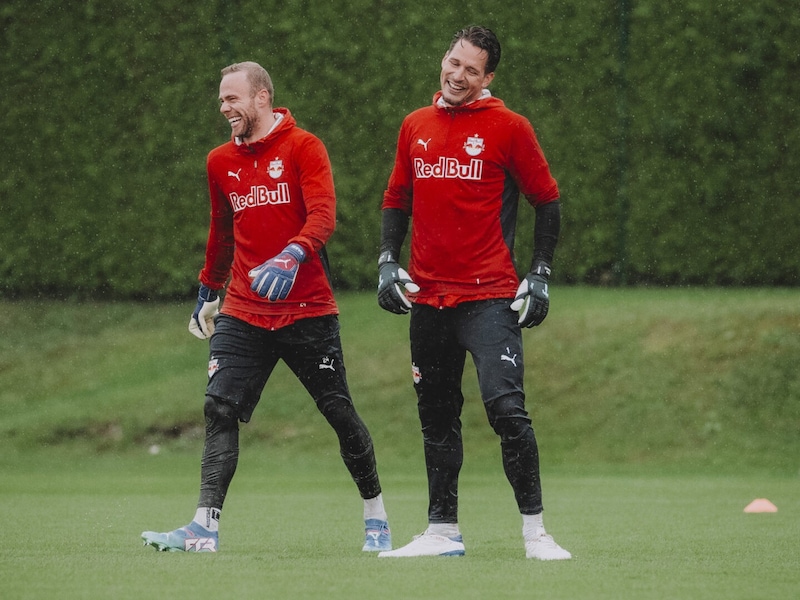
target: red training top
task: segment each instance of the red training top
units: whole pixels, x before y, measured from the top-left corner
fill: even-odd
[[[280,120],[267,136],[251,144],[241,144],[234,140],[212,150],[206,159],[211,208],[211,220],[204,267],[199,276],[200,282],[218,291],[230,280],[221,312],[260,327],[277,330],[300,319],[338,313],[327,272],[327,264],[319,253],[335,229],[335,192],[330,162],[324,145],[317,137],[298,127],[288,108],[277,108],[273,110]],[[291,241],[300,244],[306,252],[306,260],[300,265],[295,283],[286,300],[271,302],[260,297],[250,289],[249,271],[275,256]]]
[[[409,275],[421,288],[419,293],[410,295],[415,302],[442,307],[452,307],[464,301],[514,297],[518,282],[512,254],[519,192],[523,193],[533,207],[559,199],[559,191],[531,125],[526,118],[506,108],[503,102],[486,91],[480,99],[460,107],[445,107],[439,92],[433,97],[433,105],[416,110],[405,118],[400,130],[394,167],[383,200],[382,208],[401,209],[412,218]]]

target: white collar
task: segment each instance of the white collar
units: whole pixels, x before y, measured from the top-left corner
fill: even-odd
[[[488,88],[484,88],[478,98],[466,104],[468,105],[480,100],[482,100],[492,96],[491,92]],[[443,96],[441,96],[437,101],[437,106],[441,108],[453,108],[444,101]]]
[[[273,114],[275,120],[273,124],[267,133],[264,137],[270,136],[268,135],[273,132],[282,121],[285,115],[280,112],[274,111]],[[243,143],[240,137],[235,137],[234,139],[237,146]]]

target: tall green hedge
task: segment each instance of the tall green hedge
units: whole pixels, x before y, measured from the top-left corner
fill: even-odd
[[[207,151],[228,139],[229,128],[217,111],[219,69],[233,61],[258,60],[270,71],[276,85],[276,104],[290,108],[300,124],[324,140],[332,160],[338,195],[338,227],[329,247],[338,289],[374,287],[381,195],[390,172],[398,127],[406,113],[430,101],[438,86],[439,63],[453,32],[468,23],[492,26],[503,43],[503,59],[491,89],[513,109],[530,117],[561,187],[565,219],[554,272],[559,281],[673,284],[798,285],[800,227],[793,211],[799,182],[800,7],[784,0],[700,2],[542,0],[534,3],[410,3],[405,0],[283,0],[279,2],[236,0],[189,3],[176,0],[56,1],[7,0],[0,9],[3,153],[0,157],[0,294],[122,298],[167,298],[191,295],[202,262],[209,214],[204,168]],[[533,214],[523,209],[518,240],[521,265],[529,260]]]

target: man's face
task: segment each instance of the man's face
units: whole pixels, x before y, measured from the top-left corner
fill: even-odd
[[[443,59],[440,79],[442,96],[447,105],[458,106],[471,102],[479,98],[483,89],[487,87],[493,78],[494,73],[484,73],[488,53],[464,40],[459,40]]]
[[[221,80],[219,96],[220,104],[220,111],[230,123],[233,135],[247,142],[257,129],[260,119],[256,103],[256,97],[251,95],[251,86],[248,81],[246,73],[240,71],[225,75]]]

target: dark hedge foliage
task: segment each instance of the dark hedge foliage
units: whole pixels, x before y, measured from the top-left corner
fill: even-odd
[[[333,164],[338,196],[338,227],[329,247],[338,289],[366,289],[375,286],[380,199],[391,168],[398,127],[406,113],[429,102],[438,87],[439,63],[455,30],[477,22],[495,29],[503,45],[503,57],[492,87],[494,94],[532,121],[563,192],[564,223],[554,276],[563,282],[752,285],[797,285],[800,266],[795,198],[800,187],[798,100],[800,96],[800,7],[781,0],[715,2],[634,0],[586,2],[545,0],[507,5],[470,2],[448,5],[390,0],[311,0],[187,2],[8,0],[0,7],[2,106],[0,173],[0,292],[5,296],[168,298],[191,296],[202,261],[208,222],[205,155],[228,137],[230,129],[217,112],[218,70],[233,61],[258,60],[270,71],[276,86],[276,105],[289,107],[300,123],[326,142]],[[518,242],[519,265],[528,265],[533,213],[522,209]]]

